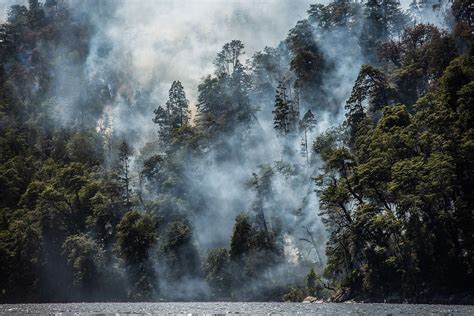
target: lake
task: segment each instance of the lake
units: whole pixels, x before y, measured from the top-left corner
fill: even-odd
[[[375,304],[341,303],[337,304],[333,303],[314,304],[306,303],[250,303],[228,302],[194,302],[178,303],[81,303],[59,304],[8,304],[0,305],[0,315],[23,315],[27,314],[70,315],[139,315],[162,314],[179,314],[183,315],[198,314],[300,314],[323,315],[437,315],[474,315],[474,306],[449,305]]]

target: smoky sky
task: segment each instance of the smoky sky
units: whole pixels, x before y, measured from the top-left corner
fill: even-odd
[[[195,103],[198,83],[203,76],[213,72],[213,61],[216,54],[225,43],[238,38],[246,45],[245,58],[249,58],[257,51],[261,50],[266,46],[275,46],[284,38],[297,21],[306,18],[309,5],[317,2],[325,4],[329,1],[298,0],[122,0],[112,2],[116,7],[109,22],[101,26],[101,19],[95,20],[99,27],[97,43],[102,42],[100,36],[104,36],[113,42],[114,51],[109,62],[118,65],[126,62],[130,77],[144,85],[159,85],[151,88],[164,97],[173,79],[182,81],[191,103]],[[0,10],[4,13],[1,19],[5,19],[8,7],[14,4],[26,4],[26,0],[0,0]],[[85,1],[66,1],[72,6],[83,6],[94,0]],[[94,63],[94,57],[91,53],[90,68],[100,70]],[[411,1],[406,0],[401,2],[405,5]]]
[[[115,52],[110,57],[123,60],[127,56],[133,78],[143,85],[159,83],[160,87],[156,87],[164,94],[173,80],[181,80],[192,103],[196,100],[197,85],[202,77],[213,72],[213,61],[217,53],[225,43],[235,39],[241,40],[246,46],[245,58],[250,58],[253,53],[267,46],[274,46],[285,37],[288,31],[297,21],[305,18],[307,10],[312,0],[281,0],[277,1],[263,0],[254,1],[218,0],[139,1],[135,0],[128,1],[122,0],[117,6],[113,19],[101,33],[114,43]]]

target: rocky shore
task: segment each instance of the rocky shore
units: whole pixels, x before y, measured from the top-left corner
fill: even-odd
[[[417,296],[412,298],[407,298],[400,295],[382,296],[372,296],[360,293],[356,293],[349,288],[340,288],[327,300],[311,296],[307,296],[303,301],[303,303],[323,303],[327,302],[344,303],[397,303],[420,304],[434,304],[457,305],[474,305],[474,293],[468,292],[449,294],[445,294],[433,293],[427,290],[422,292]]]

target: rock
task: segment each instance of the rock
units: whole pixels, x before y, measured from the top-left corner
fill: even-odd
[[[351,297],[351,292],[350,288],[348,288],[342,287],[344,288],[339,288],[335,294],[333,295],[332,300],[334,302],[344,302],[350,299]]]
[[[314,303],[319,302],[318,298],[311,296],[307,296],[303,301],[303,303]]]
[[[303,301],[303,303],[307,302],[311,303],[312,301],[316,300],[316,298],[312,296],[307,296]]]

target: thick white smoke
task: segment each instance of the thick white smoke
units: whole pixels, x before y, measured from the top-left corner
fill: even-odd
[[[249,1],[231,0],[227,1],[211,0],[171,1],[134,0],[123,1],[114,2],[116,9],[108,23],[100,26],[95,45],[101,45],[107,40],[113,42],[113,49],[108,57],[110,63],[121,64],[126,62],[132,78],[144,85],[159,84],[156,88],[165,96],[168,88],[173,80],[181,80],[192,103],[196,100],[197,85],[201,77],[213,71],[213,60],[223,44],[234,39],[240,39],[246,46],[247,57],[267,46],[274,46],[285,37],[288,31],[297,21],[306,17],[306,12],[312,0],[289,0],[271,1],[267,0]],[[98,70],[96,62],[103,64],[104,60],[91,54],[90,59],[90,71]],[[92,48],[92,53],[98,51]],[[102,23],[103,19],[96,22]]]

